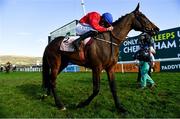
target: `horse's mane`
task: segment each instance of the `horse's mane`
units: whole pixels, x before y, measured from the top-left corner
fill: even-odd
[[[114,22],[113,21],[112,26],[114,26],[120,22],[123,20],[121,19],[123,19],[128,15],[130,14],[125,14],[127,15],[122,16]]]

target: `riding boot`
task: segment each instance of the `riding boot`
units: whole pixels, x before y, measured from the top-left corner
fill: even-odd
[[[97,35],[97,31],[90,31],[82,35],[77,39],[73,42],[74,47],[78,52],[79,50],[80,42],[89,37]]]

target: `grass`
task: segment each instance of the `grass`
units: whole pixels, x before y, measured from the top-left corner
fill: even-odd
[[[67,109],[66,111],[62,111],[58,110],[55,106],[53,97],[49,97],[45,100],[41,101],[38,96],[42,93],[41,86],[41,73],[34,73],[14,72],[9,74],[4,73],[0,73],[0,117],[4,117],[9,118],[13,117],[20,118],[46,117],[51,118],[65,117],[66,118],[74,117],[78,118],[83,117],[104,118],[102,117],[111,118],[119,118],[126,117],[130,118],[132,117],[143,118],[147,117],[152,118],[156,117],[159,118],[163,117],[168,118],[179,118],[180,116],[180,77],[180,73],[153,73],[152,77],[159,87],[152,91],[148,89],[142,90],[136,88],[136,81],[137,73],[116,73],[117,85],[118,91],[118,95],[125,108],[130,112],[125,116],[117,112],[115,108],[111,93],[109,87],[106,74],[102,72],[101,79],[102,77],[100,93],[98,95],[87,107],[79,109],[74,107],[81,101],[86,99],[92,92],[92,86],[91,73],[63,73],[60,75],[58,77],[57,83],[58,93],[61,97]]]

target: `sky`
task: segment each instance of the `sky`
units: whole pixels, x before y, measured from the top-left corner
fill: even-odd
[[[44,49],[48,43],[48,36],[51,32],[60,27],[76,19],[80,19],[83,15],[83,10],[81,6],[81,0],[0,0],[0,55],[10,55],[31,56],[35,56],[42,57]],[[162,30],[169,29],[177,27],[180,27],[180,0],[84,0],[86,13],[93,11],[96,11],[100,13],[109,12],[113,15],[114,21],[120,17],[124,15],[133,11],[136,7],[139,2],[140,4],[140,11],[144,14],[154,23]],[[139,32],[131,31],[127,36],[134,36],[139,34]]]

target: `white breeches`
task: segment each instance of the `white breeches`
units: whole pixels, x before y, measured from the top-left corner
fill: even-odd
[[[88,24],[82,23],[84,24],[78,23],[75,30],[76,30],[77,35],[83,35],[83,34],[88,32],[89,31],[95,31],[95,29],[94,29]]]

